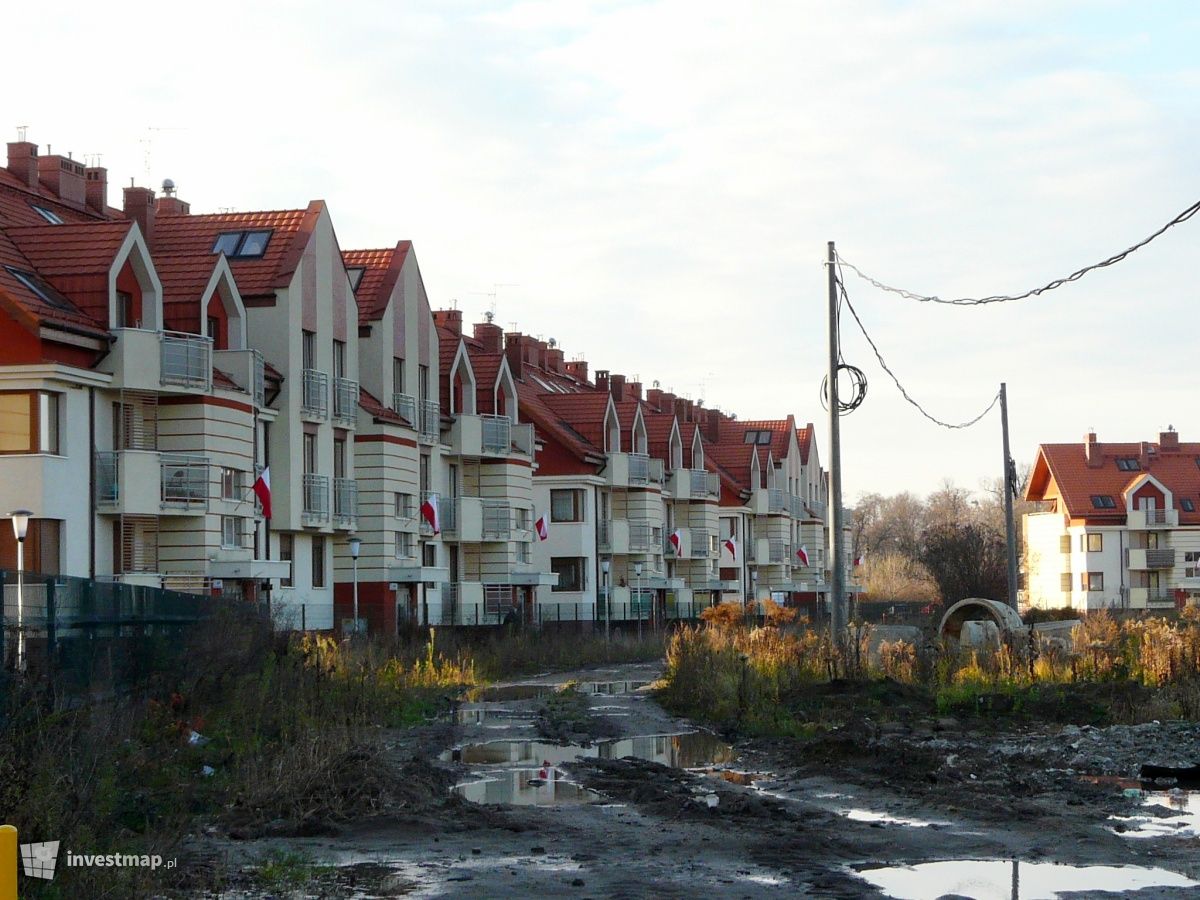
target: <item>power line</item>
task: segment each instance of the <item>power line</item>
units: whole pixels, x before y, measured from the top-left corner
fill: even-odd
[[[885,284],[866,274],[838,254],[838,264],[851,269],[858,276],[878,289],[893,293],[911,300],[959,306],[975,306],[1026,299],[1055,289],[1065,284],[1076,281],[1092,271],[1113,265],[1155,240],[1171,228],[1188,220],[1200,211],[1200,200],[1173,218],[1157,230],[1139,242],[1101,261],[1077,270],[1069,275],[1055,279],[1045,285],[1014,295],[994,295],[978,298],[966,298],[944,299],[935,295],[926,295]]]
[[[863,335],[873,351],[881,367],[891,378],[904,399],[918,410],[925,418],[942,427],[953,430],[965,429],[975,424],[985,417],[1000,400],[1000,392],[996,394],[986,408],[972,419],[961,423],[948,423],[934,416],[912,397],[886,362],[877,346],[867,331],[860,317],[849,300],[841,270],[842,262],[839,257],[837,281],[839,292],[839,310],[843,304],[850,312]],[[839,333],[839,359],[840,357],[840,331]],[[865,378],[862,390],[865,394]]]

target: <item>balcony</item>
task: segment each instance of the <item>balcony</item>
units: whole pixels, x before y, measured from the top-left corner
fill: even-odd
[[[192,457],[162,454],[157,451],[126,450],[122,451],[103,451],[96,454],[95,500],[100,511],[129,515],[165,515],[202,514],[207,510],[209,487],[208,459],[204,457]]]
[[[772,564],[781,564],[790,562],[791,552],[789,543],[773,540],[769,541],[768,562]]]
[[[356,420],[359,397],[359,387],[358,382],[336,376],[333,380],[333,419],[344,426],[352,426]]]
[[[437,401],[421,400],[419,407],[419,439],[422,444],[437,444],[440,439],[440,405]]]
[[[597,538],[599,546],[602,550],[611,551],[613,531],[611,519],[600,519],[597,523]]]
[[[511,446],[511,421],[508,416],[486,415],[479,416],[481,423],[481,448],[483,453],[496,454],[507,453]]]
[[[416,410],[416,403],[414,397],[408,394],[398,392],[393,394],[392,403],[392,409],[399,415],[416,428],[417,423]]]
[[[265,406],[265,365],[263,356],[258,350],[219,350],[213,352],[213,365],[229,376],[237,386],[252,396],[254,406],[261,407]]]
[[[301,416],[309,418],[323,420],[328,417],[329,391],[328,377],[326,373],[310,369],[303,369],[302,377]]]
[[[1133,587],[1129,589],[1129,606],[1134,609],[1143,608],[1172,608],[1176,606],[1175,597],[1171,591],[1158,587]]]
[[[1173,568],[1175,564],[1175,549],[1147,549],[1127,548],[1126,553],[1126,567],[1132,570],[1152,570]]]
[[[768,514],[784,513],[790,511],[790,496],[785,492],[779,489],[771,489],[767,491],[768,499],[767,510]]]
[[[202,510],[207,508],[209,484],[208,460],[204,457],[181,456],[162,454],[160,468],[162,489],[161,504],[164,509],[175,508],[189,509],[198,508]]]
[[[333,482],[333,523],[336,528],[353,528],[357,517],[358,509],[357,483],[355,479],[341,478],[334,477]]]
[[[303,477],[303,496],[302,517],[305,524],[314,525],[320,524],[329,520],[329,476],[305,473]]]
[[[826,513],[826,504],[822,502],[810,500],[805,504],[813,517],[824,521]]]
[[[512,512],[511,508],[507,502],[500,501],[482,500],[482,523],[481,532],[483,540],[508,540],[511,533]]]
[[[628,524],[628,544],[630,552],[637,553],[646,553],[658,546],[658,542],[654,538],[654,530],[649,524],[632,523]]]
[[[711,545],[711,537],[708,532],[693,529],[691,532],[691,549],[690,556],[693,558],[706,558],[710,555]]]
[[[98,366],[99,370],[114,375],[114,386],[131,389],[158,390],[164,388],[179,388],[189,391],[207,392],[212,386],[212,340],[206,337],[192,334],[125,328],[113,330],[115,341],[111,351]]]
[[[715,499],[719,497],[719,479],[717,475],[702,469],[676,469],[672,473],[668,483],[669,488],[675,500],[692,500]]]
[[[165,385],[175,385],[207,391],[211,386],[211,368],[212,340],[207,337],[174,332],[162,332],[160,346],[161,383]]]
[[[1171,528],[1178,527],[1178,511],[1174,509],[1155,509],[1153,510],[1130,510],[1127,514],[1127,527],[1132,530],[1141,530],[1161,528]]]
[[[466,457],[486,457],[507,456],[513,453],[533,455],[533,430],[531,424],[513,424],[507,416],[456,413],[449,432],[448,441],[452,453]]]
[[[649,461],[649,457],[645,454],[632,453],[627,456],[628,462],[628,481],[630,485],[641,485],[648,484],[650,480]]]

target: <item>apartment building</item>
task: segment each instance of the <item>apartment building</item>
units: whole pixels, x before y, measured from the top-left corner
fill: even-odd
[[[1024,603],[1039,608],[1069,607],[1082,611],[1104,608],[1139,609],[1172,608],[1198,602],[1200,589],[1200,443],[1182,443],[1175,430],[1160,433],[1156,442],[1101,443],[1094,432],[1086,435],[1082,443],[1040,445],[1025,498],[1044,504],[1044,510],[1024,516],[1026,586]]]

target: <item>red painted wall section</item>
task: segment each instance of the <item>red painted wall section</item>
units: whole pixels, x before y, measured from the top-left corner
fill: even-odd
[[[0,364],[11,365],[25,364],[41,362],[43,357],[42,345],[38,337],[32,334],[5,312],[0,312]]]
[[[126,327],[134,327],[143,321],[142,294],[142,289],[134,271],[131,261],[127,260],[117,277],[116,284],[117,291],[127,293],[132,297],[131,312]]]
[[[1163,492],[1152,483],[1148,483],[1143,485],[1134,492],[1131,498],[1132,502],[1132,508],[1137,510],[1139,500],[1146,499],[1154,499],[1157,510],[1165,508],[1165,498]]]
[[[543,475],[558,475],[591,474],[596,473],[596,467],[581,461],[552,438],[540,433],[543,441],[543,449],[538,453],[537,458],[538,469],[536,474]]]
[[[365,582],[359,581],[359,617],[367,620],[370,635],[394,636],[399,628],[396,610],[396,601],[408,607],[411,615],[415,615],[416,607],[414,601],[416,585],[401,583],[397,591],[389,590],[387,582]],[[353,619],[353,583],[336,583],[334,587],[334,631],[340,633],[342,619]]]
[[[206,311],[206,318],[215,319],[216,331],[211,336],[214,342],[213,349],[218,350],[228,349],[228,320],[225,306],[221,294],[221,290],[216,290],[210,299]],[[207,330],[207,321],[202,324],[202,333]]]

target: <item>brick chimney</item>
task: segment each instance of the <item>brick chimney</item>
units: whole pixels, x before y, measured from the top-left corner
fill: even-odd
[[[502,328],[490,321],[475,324],[473,329],[475,339],[484,346],[485,351],[493,353],[502,352],[504,348]]]
[[[162,216],[169,215],[190,215],[190,204],[173,195],[158,198],[156,205],[156,215]]]
[[[85,207],[87,193],[86,189],[85,168],[82,164],[62,155],[46,155],[38,158],[37,165],[39,184],[64,202],[82,209]]]
[[[674,401],[674,411],[677,418],[681,423],[692,422],[692,402],[684,398],[676,398]]]
[[[433,313],[435,324],[452,332],[457,337],[462,335],[462,311],[457,309],[449,309],[447,310],[435,310]]]
[[[609,381],[610,391],[615,402],[622,402],[627,398],[626,385],[626,379],[624,374],[610,374]]]
[[[524,366],[523,353],[523,335],[518,332],[510,332],[504,336],[505,344],[504,350],[509,366],[510,371],[514,379],[523,381],[523,370]]]
[[[1160,449],[1164,452],[1178,452],[1180,448],[1179,434],[1174,430],[1172,426],[1168,426],[1168,430],[1160,433],[1159,439]]]
[[[39,179],[38,172],[38,145],[25,141],[7,143],[7,169],[26,186],[32,189],[37,187]]]
[[[548,344],[544,341],[530,338],[527,347],[527,361],[532,365],[539,367],[546,368],[545,359],[545,355],[548,349]]]
[[[132,186],[123,189],[123,209],[125,218],[137,222],[148,244],[152,244],[155,215],[155,193],[152,189]]]
[[[555,343],[552,339],[548,346],[545,355],[545,366],[548,371],[558,374],[563,373],[564,353],[561,349],[556,347]]]
[[[1155,447],[1149,442],[1144,441],[1140,442],[1139,453],[1139,462],[1141,467],[1144,471],[1149,469],[1151,461],[1155,454]]]
[[[107,170],[103,167],[86,167],[85,172],[85,182],[86,204],[87,208],[104,215],[107,210],[108,193],[107,176]]]
[[[642,383],[638,381],[628,382],[627,388],[629,395],[636,400],[642,400]]]
[[[1095,432],[1088,432],[1085,436],[1084,446],[1086,462],[1089,468],[1100,468],[1103,464],[1103,454]]]
[[[595,374],[595,386],[598,391],[606,393],[609,391],[610,372],[607,370],[597,370]]]
[[[721,440],[722,434],[722,426],[726,418],[720,410],[709,410],[702,427],[702,431],[705,437],[712,443],[717,443]]]
[[[646,391],[647,403],[654,409],[660,411],[666,411],[663,401],[664,392],[661,389],[652,387]]]
[[[588,382],[588,363],[584,360],[574,360],[565,362],[565,367],[566,373],[580,381],[584,382]]]

